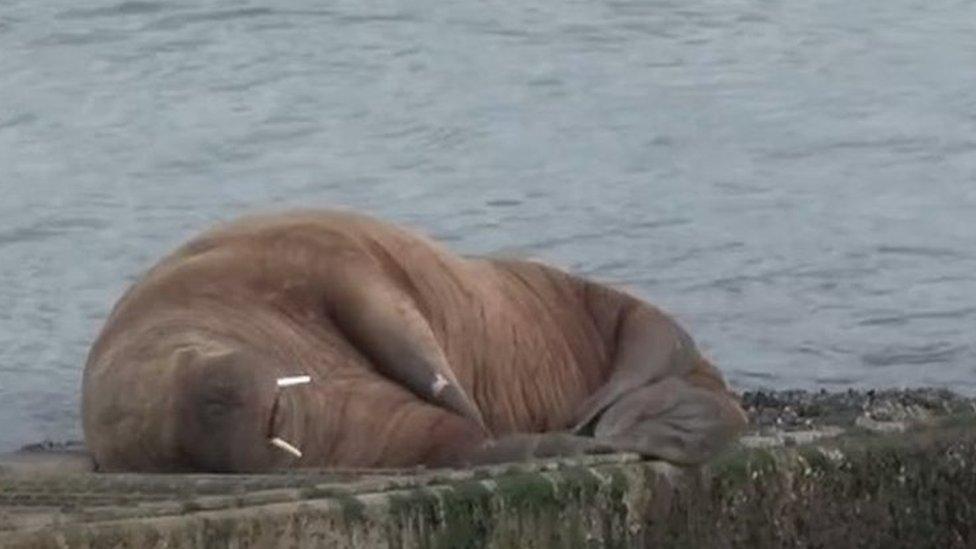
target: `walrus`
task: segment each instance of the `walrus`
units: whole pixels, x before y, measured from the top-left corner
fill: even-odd
[[[120,298],[91,349],[83,374],[82,415],[85,440],[99,470],[163,472],[256,472],[295,467],[381,468],[461,466],[512,460],[624,451],[681,464],[700,464],[738,437],[747,418],[719,371],[698,350],[691,337],[666,313],[628,293],[534,261],[455,255],[424,236],[355,212],[325,210],[256,215],[226,223],[191,240],[157,263]]]

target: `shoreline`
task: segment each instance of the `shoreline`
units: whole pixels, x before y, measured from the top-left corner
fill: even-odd
[[[763,436],[828,427],[858,427],[866,429],[903,431],[915,424],[923,424],[942,416],[976,412],[976,398],[963,395],[946,388],[914,387],[915,388],[850,389],[842,391],[795,389],[758,389],[739,392],[740,401],[749,418],[749,425],[744,436]],[[56,454],[76,455],[85,453],[84,441],[79,440],[40,440],[10,452],[0,452],[0,467],[4,457],[15,455]]]
[[[0,545],[18,547],[94,546],[105,543],[139,546],[191,547],[204,545],[391,546],[403,547],[462,546],[520,547],[529,540],[537,546],[643,546],[648,545],[713,546],[888,546],[895,543],[965,547],[976,543],[969,526],[976,523],[976,400],[944,389],[917,388],[896,390],[802,391],[745,391],[741,398],[753,425],[740,441],[704,466],[682,468],[627,453],[451,470],[293,470],[261,475],[93,474],[80,467],[85,456],[76,443],[38,443],[0,459]]]

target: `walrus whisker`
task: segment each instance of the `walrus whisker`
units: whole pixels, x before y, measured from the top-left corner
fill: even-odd
[[[434,396],[439,395],[450,383],[443,375],[437,374],[431,386],[431,390]]]
[[[302,453],[299,449],[278,437],[274,437],[270,439],[270,443],[280,449],[298,458],[302,458]]]
[[[291,376],[281,377],[277,379],[277,387],[281,388],[286,387],[303,384],[310,383],[312,378],[308,375],[300,375],[298,376]]]

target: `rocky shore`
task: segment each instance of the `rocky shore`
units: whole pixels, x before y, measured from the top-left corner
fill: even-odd
[[[750,418],[751,431],[760,434],[781,430],[789,431],[814,427],[869,425],[874,423],[899,424],[903,429],[913,424],[924,423],[943,416],[976,412],[976,398],[964,397],[946,389],[922,388],[911,389],[851,390],[840,392],[789,390],[765,390],[749,391],[742,394],[742,404]]]

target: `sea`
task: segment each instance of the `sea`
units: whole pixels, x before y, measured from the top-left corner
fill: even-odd
[[[81,374],[89,347],[121,293],[162,255],[208,226],[245,214],[305,207],[349,207],[422,231],[461,253],[531,257],[628,289],[673,314],[739,390],[775,388],[827,389],[936,386],[976,395],[976,3],[958,0],[557,0],[484,1],[0,0],[0,452],[38,441],[78,439]]]

